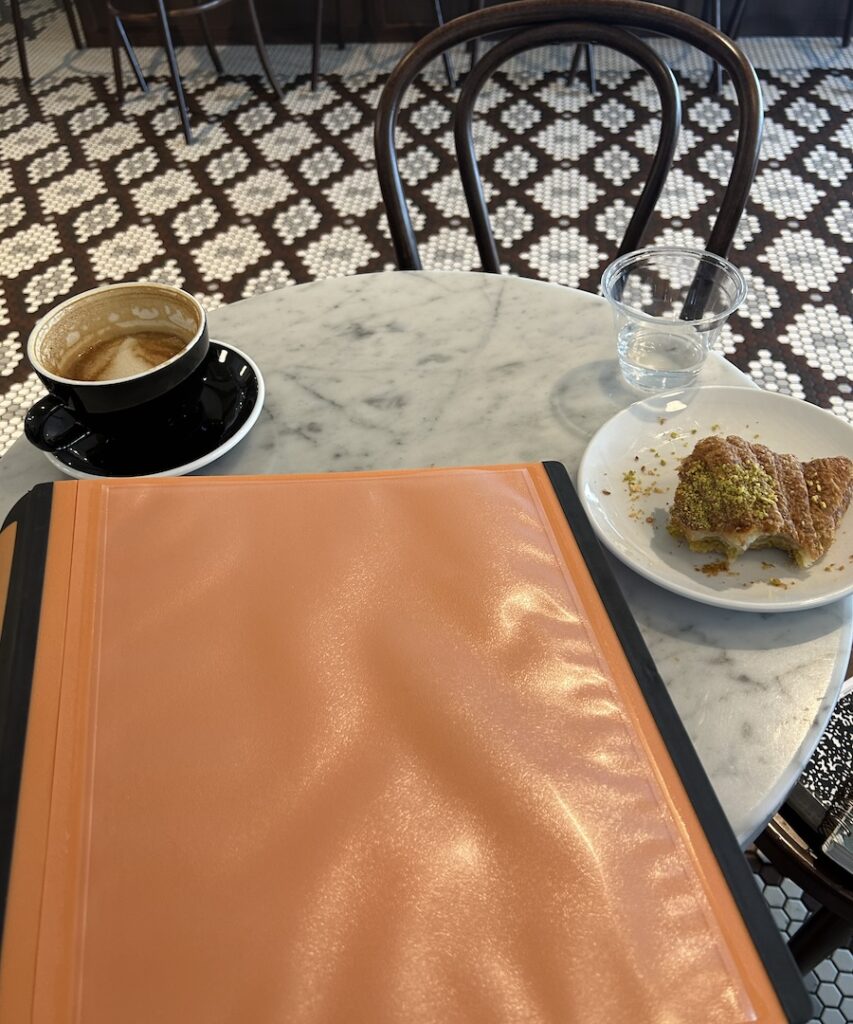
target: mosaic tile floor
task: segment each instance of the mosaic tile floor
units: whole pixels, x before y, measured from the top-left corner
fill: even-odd
[[[181,284],[212,308],[240,297],[317,278],[387,269],[393,260],[372,160],[372,112],[384,78],[402,51],[401,46],[350,46],[342,53],[326,48],[324,87],[314,95],[307,87],[309,47],[274,46],[272,61],[288,92],[280,107],[266,91],[251,48],[223,47],[227,77],[215,79],[203,50],[180,50],[198,143],[190,148],[183,142],[161,51],[138,51],[153,91],[116,105],[107,50],[73,51],[66,24],[47,0],[25,0],[32,71],[39,78],[33,99],[20,91],[10,24],[0,24],[0,454],[20,433],[23,414],[41,390],[22,359],[22,343],[35,319],[65,295],[108,281],[146,277]],[[807,399],[853,421],[853,298],[850,269],[853,234],[853,48],[841,51],[836,40],[766,40],[744,42],[762,80],[768,115],[761,165],[733,255],[747,276],[751,294],[722,339],[725,354],[764,387]],[[655,141],[655,101],[640,76],[613,54],[600,53],[601,91],[592,98],[583,86],[565,86],[568,51],[540,51],[511,65],[485,95],[476,138],[498,239],[510,271],[593,290],[610,258]],[[402,123],[403,172],[411,194],[425,266],[449,269],[475,268],[475,252],[449,146],[450,97],[439,66],[418,84]],[[730,93],[714,98],[703,90],[708,68],[681,47],[663,47],[679,74],[686,109],[679,158],[647,238],[701,245],[730,160],[734,107]],[[853,1022],[853,954],[843,950],[807,979],[822,1024]],[[800,892],[767,865],[756,863],[756,875],[781,929],[791,934],[808,913]]]

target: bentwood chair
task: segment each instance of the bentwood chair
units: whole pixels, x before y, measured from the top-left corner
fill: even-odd
[[[315,0],[315,22],[312,61],[311,86],[314,92],[319,85],[321,52],[323,34],[324,0]],[[449,86],[452,90],[457,85],[450,54],[445,51],[442,55]],[[342,28],[343,12],[343,0],[337,0],[337,41],[338,49],[344,49]],[[595,92],[595,74],[591,47],[586,48],[587,69],[590,91]],[[433,0],[436,23],[440,26],[444,25],[446,20],[443,11],[441,0]],[[580,56],[580,48],[577,48],[569,74],[571,80],[576,73]],[[480,10],[485,6],[485,0],[474,0],[474,10]],[[478,40],[474,40],[472,46],[472,60],[476,62]]]
[[[722,22],[722,9],[721,0],[703,0],[701,11],[701,17],[710,24],[718,31],[723,31]],[[708,87],[713,93],[718,93],[722,90],[723,80],[723,70],[718,61],[712,61],[712,69]],[[730,36],[727,25],[726,34]]]
[[[454,118],[455,146],[466,199],[484,272],[501,273],[500,258],[489,218],[473,140],[473,114],[478,95],[492,74],[512,57],[529,50],[553,44],[585,43],[607,46],[630,57],[650,74],[660,97],[661,129],[657,149],[645,184],[618,250],[619,254],[637,249],[662,189],[674,157],[681,118],[680,96],[672,70],[634,31],[660,33],[691,44],[721,64],[731,77],[738,99],[740,121],[732,169],[706,248],[722,257],[727,254],[747,200],[759,157],[763,118],[759,84],[753,68],[738,46],[710,25],[689,15],[640,0],[518,0],[459,17],[425,36],[394,69],[380,97],[375,128],[375,146],[380,183],[399,269],[421,270],[421,261],[399,169],[395,146],[395,132],[404,94],[421,70],[447,49],[488,34],[502,33],[502,37],[473,67],[460,90]]]
[[[169,67],[185,137],[190,145],[193,141],[188,110],[177,61],[169,20],[192,17],[197,19],[211,60],[218,74],[224,74],[224,69],[211,37],[206,20],[206,13],[233,1],[229,0],[198,0],[182,7],[167,7],[165,0],[152,0],[153,10],[147,11],[124,9],[114,0],[107,0],[113,67],[118,99],[122,102],[124,94],[119,45],[123,45],[127,53],[133,70],[141,89],[147,92],[147,86],[127,36],[124,23],[156,24],[159,28]],[[277,99],[281,100],[283,95],[272,69],[263,39],[254,0],[235,0],[245,3],[259,59],[268,81]]]
[[[21,0],[10,0],[12,19],[22,78],[25,90],[29,93],[32,89],[32,81],[26,52],[25,37],[26,31],[21,10]],[[63,0],[63,7],[73,38],[75,46],[78,50],[83,49],[84,43],[77,22],[72,0]]]
[[[311,90],[316,91],[318,87],[320,74],[320,62],[323,32],[324,0],[315,0],[315,22],[312,55]],[[337,0],[337,41],[338,49],[344,49],[343,28],[343,0]]]
[[[572,84],[578,72],[582,55],[585,56],[587,79],[589,90],[593,95],[596,91],[595,65],[592,45],[586,44],[583,46],[579,45],[575,47],[570,66],[567,75],[567,85]],[[477,62],[479,53],[479,38],[473,40],[470,45],[472,57],[472,65]],[[474,10],[482,10],[487,0],[475,0]]]
[[[323,30],[324,0],[315,0],[315,26],[312,59],[311,88],[314,92],[318,88],[320,73],[320,60]],[[446,51],[442,56],[450,89],[455,88],[456,80],[450,56]],[[337,0],[337,22],[338,48],[343,49],[342,23],[343,13],[343,0]],[[441,27],[445,21],[441,0],[433,0],[436,23]],[[484,0],[477,0],[478,7],[482,7]]]

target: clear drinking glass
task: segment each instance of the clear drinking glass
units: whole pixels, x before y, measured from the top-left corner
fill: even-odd
[[[618,360],[621,371],[628,383],[644,391],[659,391],[686,387],[695,382],[711,346],[726,320],[745,298],[747,289],[741,272],[725,259],[705,251],[663,246],[650,247],[623,255],[607,267],[602,278],[602,293],[610,302],[616,322]]]

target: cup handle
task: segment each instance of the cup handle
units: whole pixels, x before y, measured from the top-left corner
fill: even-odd
[[[47,395],[32,406],[26,415],[24,423],[25,436],[35,446],[44,451],[53,452],[60,451],[67,448],[84,437],[90,432],[90,428],[79,421],[57,396]]]

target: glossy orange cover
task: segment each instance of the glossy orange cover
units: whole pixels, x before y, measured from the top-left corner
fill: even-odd
[[[65,483],[56,485],[42,616],[0,972],[0,1020],[7,1024],[257,1024],[551,1022],[772,1022],[785,1018],[626,660],[542,467],[536,465],[380,474]]]

